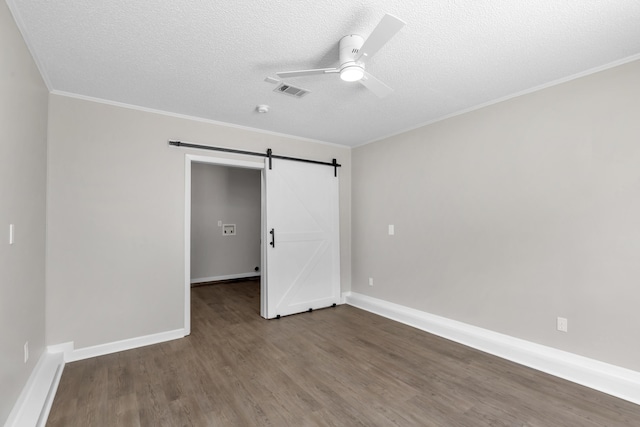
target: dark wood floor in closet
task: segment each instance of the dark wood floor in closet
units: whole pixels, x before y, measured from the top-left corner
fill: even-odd
[[[66,364],[47,426],[448,426],[640,426],[640,406],[594,391],[486,354],[349,306],[344,306],[267,321],[259,317],[259,284],[256,280],[203,286],[192,289],[192,335],[184,339]]]

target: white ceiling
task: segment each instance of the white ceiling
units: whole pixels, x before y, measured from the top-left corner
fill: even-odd
[[[46,80],[49,89],[343,145],[355,146],[395,134],[471,108],[640,55],[640,0],[460,0],[438,1],[410,0],[395,1],[369,0],[222,0],[111,0],[107,1],[45,0],[7,0]],[[386,12],[405,20],[407,25],[369,61],[367,70],[396,90],[391,96],[381,100],[359,84],[342,82],[337,74],[294,78],[286,82],[312,91],[301,100],[273,92],[275,86],[263,80],[279,71],[337,66],[339,38],[348,34],[368,35]],[[261,115],[254,110],[257,104],[270,104],[270,113]]]

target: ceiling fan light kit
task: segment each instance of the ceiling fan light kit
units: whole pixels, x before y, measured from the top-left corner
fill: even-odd
[[[275,73],[281,78],[304,77],[304,76],[339,73],[341,80],[349,82],[357,81],[382,99],[394,91],[384,83],[365,71],[365,63],[379,50],[405,25],[403,21],[387,13],[366,40],[362,36],[354,34],[345,36],[340,40],[339,60],[340,66],[336,68],[327,68],[281,72]]]
[[[340,78],[344,81],[349,82],[353,82],[361,80],[364,76],[364,70],[362,66],[356,64],[354,65],[350,65],[343,67],[340,71]]]

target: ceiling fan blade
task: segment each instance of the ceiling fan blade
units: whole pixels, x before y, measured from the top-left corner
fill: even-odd
[[[276,74],[280,77],[283,78],[296,77],[300,77],[312,75],[316,75],[330,73],[338,73],[340,69],[334,68],[326,68],[324,69],[298,70],[298,71],[277,72]]]
[[[364,76],[359,82],[364,86],[371,91],[376,95],[381,98],[385,97],[392,93],[394,90],[381,81],[374,77],[366,71]]]
[[[369,36],[364,42],[358,53],[358,56],[354,59],[363,61],[372,56],[381,48],[405,25],[405,22],[394,16],[387,13]]]

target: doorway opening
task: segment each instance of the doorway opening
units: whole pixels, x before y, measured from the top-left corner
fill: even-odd
[[[215,282],[260,277],[261,253],[260,249],[261,235],[261,175],[260,170],[201,163],[192,163],[191,222],[191,285]]]
[[[185,335],[191,334],[191,285],[200,283],[216,281],[259,277],[262,271],[263,259],[261,240],[263,224],[264,187],[262,181],[263,163],[194,155],[185,155],[185,273]]]

